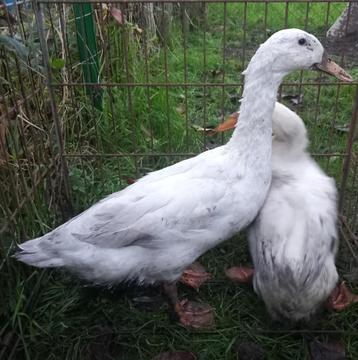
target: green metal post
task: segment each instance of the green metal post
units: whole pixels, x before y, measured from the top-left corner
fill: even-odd
[[[84,81],[87,83],[93,83],[95,84],[99,82],[99,63],[96,42],[96,36],[93,15],[93,6],[89,3],[73,4],[75,17],[76,31],[78,48],[84,76]],[[86,91],[89,96],[91,96],[93,104],[97,109],[102,110],[102,93],[100,88],[91,85],[86,87]]]

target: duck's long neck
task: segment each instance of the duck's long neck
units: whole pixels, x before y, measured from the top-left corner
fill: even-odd
[[[276,100],[278,88],[285,74],[283,74],[272,71],[274,59],[259,49],[250,63],[245,73],[245,80],[243,98],[240,108],[240,117],[235,130],[230,140],[227,145],[232,149],[247,154],[252,154],[252,157],[258,157],[254,154],[266,152],[270,158],[271,153],[272,133],[272,115]]]

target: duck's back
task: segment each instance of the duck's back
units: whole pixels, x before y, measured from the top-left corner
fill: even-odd
[[[328,177],[306,153],[292,162],[281,163],[277,161],[273,163],[272,183],[268,196],[262,209],[249,231],[250,246],[255,268],[254,286],[256,291],[262,296],[271,315],[275,318],[285,318],[293,320],[307,319],[316,311],[318,306],[327,298],[338,280],[334,260],[338,245],[337,226],[336,191],[334,180]]]
[[[133,280],[143,283],[151,283],[159,281],[174,281],[180,276],[181,272],[207,250],[231,236],[252,221],[264,200],[268,185],[253,171],[240,164],[238,155],[229,151],[223,146],[203,153],[196,157],[150,174],[146,176],[124,190],[113,194],[94,205],[83,213],[42,237],[21,244],[17,258],[26,263],[41,267],[66,267],[86,279],[98,283],[112,283]],[[255,179],[260,179],[251,191],[247,190]],[[230,208],[231,201],[236,204],[235,211]]]

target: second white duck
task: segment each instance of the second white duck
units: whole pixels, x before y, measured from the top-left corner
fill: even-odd
[[[307,152],[308,139],[305,126],[301,118],[282,104],[276,103],[273,125],[273,150],[272,157],[273,175],[270,191],[263,207],[248,233],[251,254],[254,265],[254,275],[253,282],[255,291],[262,297],[269,312],[274,319],[307,320],[329,296],[338,282],[338,276],[335,264],[335,258],[338,247],[337,220],[337,193],[334,180],[326,175],[313,160]]]
[[[335,258],[339,243],[337,229],[338,216],[337,211],[337,192],[334,180],[325,174],[307,152],[308,140],[306,129],[302,120],[299,116],[282,104],[276,103],[273,116],[272,181],[270,190],[263,207],[248,232],[250,251],[254,266],[253,270],[243,267],[227,269],[227,275],[234,280],[249,280],[253,275],[253,285],[255,290],[265,303],[268,311],[273,319],[297,321],[308,319],[331,297],[331,307],[339,309],[348,305],[348,297],[352,296],[344,285],[337,286],[337,294],[331,295],[338,282],[338,275],[335,264]]]

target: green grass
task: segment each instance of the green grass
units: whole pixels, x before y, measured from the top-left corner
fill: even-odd
[[[243,237],[231,241],[205,255],[202,261],[215,275],[214,280],[203,286],[199,294],[181,287],[181,295],[207,302],[214,306],[216,311],[217,330],[195,333],[191,333],[177,325],[170,317],[167,304],[159,294],[159,289],[146,290],[135,288],[104,289],[87,287],[65,274],[58,273],[46,274],[34,299],[26,309],[26,304],[40,275],[40,271],[25,280],[26,273],[18,266],[19,273],[17,286],[11,290],[11,301],[8,309],[12,314],[10,328],[18,326],[17,332],[23,336],[17,350],[22,353],[26,344],[30,359],[42,359],[45,354],[47,359],[89,359],[104,344],[111,344],[101,350],[117,359],[150,359],[153,355],[162,351],[174,350],[190,350],[200,354],[200,359],[235,359],[233,345],[235,341],[252,341],[262,346],[267,353],[269,359],[305,359],[307,351],[307,342],[315,337],[323,340],[326,331],[342,330],[348,333],[342,337],[351,358],[356,358],[358,354],[357,338],[349,333],[354,333],[357,325],[356,307],[341,314],[325,314],[317,321],[306,328],[301,334],[270,322],[262,303],[249,287],[239,287],[231,284],[223,278],[223,268],[229,265],[248,262],[247,250]],[[152,303],[144,302],[140,303],[139,299],[148,296],[154,298]],[[318,328],[323,334],[314,333]],[[275,330],[281,330],[281,333],[273,334]]]
[[[216,308],[217,329],[209,332],[189,333],[174,322],[159,289],[141,289],[124,286],[112,289],[90,287],[64,272],[39,271],[21,265],[6,256],[14,251],[14,239],[21,241],[42,234],[61,222],[61,218],[49,209],[46,192],[37,191],[32,205],[28,202],[2,240],[5,260],[1,264],[0,321],[0,359],[99,359],[148,360],[160,351],[185,350],[196,352],[201,360],[235,359],[235,341],[254,341],[265,349],[268,359],[306,359],[309,340],[315,337],[324,339],[328,330],[343,330],[342,338],[350,358],[358,358],[358,340],[355,334],[358,316],[357,305],[343,313],[325,314],[302,333],[294,333],[282,326],[278,334],[272,333],[279,328],[270,321],[260,300],[249,287],[236,287],[224,279],[223,269],[231,265],[250,263],[244,236],[238,237],[207,253],[201,260],[214,277],[198,294],[181,286],[181,295],[207,302]],[[222,115],[238,109],[241,89],[234,87],[171,87],[131,88],[112,87],[103,89],[103,112],[95,110],[81,88],[75,88],[66,102],[58,104],[66,134],[65,151],[70,154],[86,154],[83,158],[69,156],[68,161],[73,203],[76,212],[83,210],[104,196],[126,186],[126,181],[185,158],[155,155],[163,153],[196,153],[202,151],[209,142],[191,126],[217,123]],[[170,45],[166,48],[154,41],[146,64],[144,59],[142,36],[128,26],[121,32],[113,22],[107,28],[111,44],[110,56],[103,55],[102,82],[166,82],[183,83],[186,76],[188,82],[235,83],[242,81],[241,74],[254,50],[270,33],[285,27],[285,4],[268,4],[265,28],[265,4],[247,4],[245,16],[243,4],[226,4],[225,63],[223,59],[224,36],[223,31],[225,6],[221,4],[208,4],[204,54],[204,24],[194,20],[187,37],[186,70],[184,64],[183,38],[179,22],[174,20]],[[334,125],[344,126],[350,120],[354,95],[354,87],[340,86],[337,109],[333,106],[338,86],[321,86],[319,94],[317,86],[283,87],[282,94],[304,94],[303,102],[297,107],[309,130],[312,153],[344,153],[347,134],[336,129]],[[325,30],[327,4],[309,4],[307,29],[322,38]],[[307,8],[306,4],[289,4],[287,26],[305,28]],[[339,182],[343,158],[336,156],[328,160],[319,156],[319,163]],[[342,276],[350,273],[356,266],[343,241],[338,266]],[[331,25],[345,4],[331,4],[328,21]],[[302,81],[312,81],[319,76],[315,73],[303,72]],[[124,61],[123,46],[128,43],[128,64]],[[301,74],[290,75],[287,81],[300,81]],[[228,135],[214,139],[216,143],[226,142]],[[358,69],[353,67],[350,72],[357,78]],[[55,76],[55,81],[63,81],[59,71]],[[168,69],[168,80],[163,70],[166,62]],[[357,283],[352,282],[351,287],[358,292]],[[48,187],[48,178],[39,189]],[[246,21],[246,38],[242,29]],[[317,334],[311,329],[319,329],[323,333]],[[134,160],[130,153],[140,154]],[[142,154],[153,153],[151,158]]]

